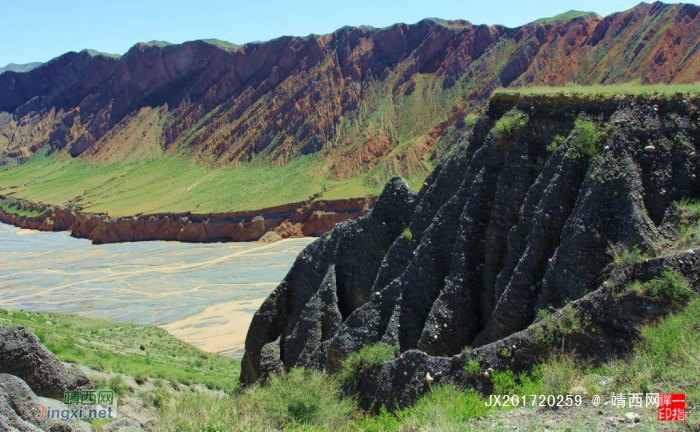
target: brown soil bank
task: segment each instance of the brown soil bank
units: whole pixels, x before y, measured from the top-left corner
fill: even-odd
[[[94,244],[156,240],[171,240],[187,242],[238,241],[255,241],[271,230],[283,238],[311,236],[319,236],[333,228],[335,224],[366,215],[377,197],[368,197],[329,201],[310,201],[288,204],[255,211],[203,214],[181,213],[170,213],[114,218],[101,214],[88,214],[65,208],[54,207],[22,201],[17,203],[20,210],[25,212],[42,213],[38,217],[0,211],[0,221],[22,228],[44,231],[70,231],[74,237],[90,239]]]

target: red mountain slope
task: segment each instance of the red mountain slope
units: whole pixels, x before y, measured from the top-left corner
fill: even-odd
[[[509,86],[621,83],[688,83],[700,80],[700,8],[693,5],[644,4],[604,18],[594,15],[527,25],[514,29],[455,21],[425,20],[413,25],[398,24],[384,29],[344,27],[329,35],[302,37],[283,37],[264,43],[253,43],[238,47],[198,41],[176,45],[139,43],[118,59],[88,52],[66,54],[27,73],[6,72],[0,75],[0,163],[20,162],[47,144],[52,152],[63,150],[87,160],[122,160],[142,157],[138,150],[146,140],[133,135],[136,130],[166,154],[182,154],[214,166],[227,166],[257,159],[274,166],[287,163],[303,154],[319,154],[319,169],[333,180],[369,174],[368,181],[379,184],[395,173],[410,177],[425,175],[438,138],[449,124],[461,119],[463,109],[488,97],[494,88]]]

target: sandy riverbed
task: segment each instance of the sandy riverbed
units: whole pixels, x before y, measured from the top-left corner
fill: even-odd
[[[66,233],[51,233],[23,230],[0,223],[0,308],[34,311],[61,312],[135,323],[160,325],[172,334],[204,350],[238,357],[242,355],[243,342],[252,316],[262,302],[284,277],[298,253],[314,239],[287,239],[274,244],[232,243],[194,244],[172,242],[148,242],[113,244],[96,246],[85,240],[72,238]]]
[[[243,352],[243,345],[247,331],[255,311],[263,303],[264,297],[249,300],[229,302],[208,307],[200,313],[184,319],[160,326],[173,335],[205,351],[229,355],[235,355]]]

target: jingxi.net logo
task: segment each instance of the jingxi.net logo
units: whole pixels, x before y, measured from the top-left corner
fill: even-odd
[[[66,391],[64,394],[64,409],[41,405],[39,415],[36,416],[37,420],[43,420],[44,418],[59,419],[65,422],[73,420],[106,419],[113,419],[117,417],[116,409],[117,405],[114,399],[114,391],[99,391],[95,390],[87,391]]]
[[[659,402],[657,414],[657,419],[660,421],[685,421],[686,417],[686,399],[685,394],[659,394]]]

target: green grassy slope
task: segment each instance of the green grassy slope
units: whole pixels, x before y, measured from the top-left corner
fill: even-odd
[[[124,373],[138,379],[149,378],[161,378],[175,383],[190,384],[203,384],[210,388],[222,389],[230,393],[237,387],[240,362],[227,357],[206,353],[170,335],[164,330],[154,326],[120,323],[56,313],[28,313],[0,309],[0,325],[14,325],[26,327],[33,331],[40,339],[60,360],[90,367],[99,371]]]
[[[484,406],[488,399],[473,390],[461,390],[452,386],[437,386],[414,406],[392,414],[383,410],[376,416],[361,413],[348,399],[341,399],[337,396],[342,384],[341,378],[299,369],[287,374],[273,377],[269,387],[256,386],[233,397],[220,398],[198,394],[177,396],[161,410],[161,430],[270,430],[275,429],[296,430],[387,431],[426,430],[455,431],[491,429],[505,420],[511,420],[513,408],[491,408]],[[698,424],[700,413],[695,409],[700,403],[697,380],[700,375],[700,340],[697,336],[697,324],[700,320],[700,300],[693,300],[681,313],[644,328],[633,356],[613,360],[601,367],[593,368],[564,357],[552,359],[528,375],[518,377],[510,371],[493,373],[494,394],[543,395],[567,395],[575,387],[584,388],[588,394],[583,396],[583,406],[566,410],[542,410],[532,407],[519,408],[515,422],[526,430],[543,429],[545,419],[553,421],[552,430],[590,430],[611,415],[624,420],[624,414],[632,410],[643,417],[642,430],[655,430],[658,425],[655,407],[636,408],[592,407],[589,402],[592,395],[599,394],[604,402],[614,393],[685,393],[690,413],[686,425]],[[507,430],[498,426],[495,430]]]
[[[552,95],[569,94],[595,96],[634,95],[657,94],[665,95],[682,94],[695,94],[700,93],[700,83],[688,84],[673,84],[641,85],[634,83],[627,84],[587,86],[571,85],[560,87],[534,87],[504,88],[496,90],[494,94]]]
[[[322,191],[325,183],[327,194],[321,198],[344,198],[365,196],[378,193],[381,188],[362,185],[361,179],[346,181],[326,181],[323,175],[314,173],[314,157],[303,157],[290,164],[275,168],[259,164],[249,164],[236,168],[213,169],[179,158],[162,158],[150,161],[102,165],[88,162],[82,162],[58,155],[48,157],[38,156],[18,167],[0,172],[0,194],[52,205],[74,203],[85,212],[104,213],[117,217],[144,213],[185,212],[205,213],[259,209],[292,202],[302,201]]]
[[[298,369],[273,377],[267,386],[256,385],[241,392],[232,392],[237,386],[239,362],[225,357],[206,354],[177,340],[156,327],[123,324],[59,314],[13,312],[0,310],[0,325],[21,325],[32,329],[60,359],[105,371],[121,372],[132,376],[158,378],[189,384],[201,383],[213,388],[221,388],[230,393],[223,397],[209,393],[174,393],[157,389],[143,401],[154,404],[161,416],[157,430],[290,430],[389,431],[412,430],[481,430],[510,419],[513,408],[490,408],[485,406],[487,398],[472,390],[461,390],[452,386],[437,386],[414,406],[392,414],[382,410],[377,417],[361,412],[352,400],[338,397],[346,373],[336,377],[315,371]],[[519,408],[517,421],[523,426],[542,427],[544,417],[554,418],[561,430],[588,430],[604,419],[599,412],[622,417],[629,411],[639,412],[645,419],[642,426],[655,430],[655,408],[629,408],[591,407],[587,400],[597,393],[606,402],[612,393],[685,393],[690,413],[686,425],[698,424],[700,397],[697,380],[700,375],[700,340],[697,336],[697,324],[700,320],[700,300],[695,299],[681,312],[644,328],[633,355],[613,360],[601,367],[593,368],[564,357],[551,359],[528,375],[518,377],[509,371],[493,373],[494,394],[568,394],[573,387],[585,388],[584,406],[561,413],[557,410],[541,411],[531,407]],[[365,356],[359,363],[374,363],[378,358]],[[357,365],[356,361],[348,364],[351,369]]]
[[[5,200],[0,200],[0,211],[11,214],[15,214],[20,216],[31,217],[35,217],[39,216],[45,212],[37,210],[27,210],[22,208],[16,200],[10,199]]]
[[[530,24],[543,24],[552,22],[560,20],[568,20],[588,15],[595,13],[593,12],[586,12],[582,11],[570,10],[570,11],[562,13],[552,17],[546,18],[542,18],[534,21]]]

